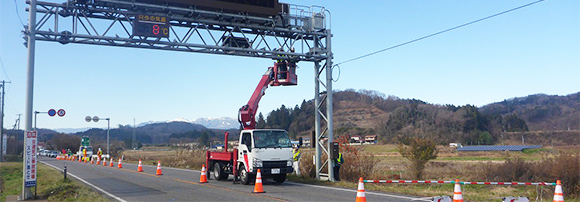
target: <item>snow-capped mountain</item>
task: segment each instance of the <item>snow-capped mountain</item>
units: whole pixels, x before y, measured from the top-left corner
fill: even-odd
[[[202,125],[208,128],[217,129],[234,129],[239,128],[239,124],[237,120],[237,119],[232,118],[228,117],[223,117],[219,118],[199,118],[192,122],[194,123]]]

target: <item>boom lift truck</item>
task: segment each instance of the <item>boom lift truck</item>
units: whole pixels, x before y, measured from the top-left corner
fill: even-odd
[[[228,132],[225,133],[224,150],[219,152],[206,151],[206,165],[208,165],[208,171],[213,172],[214,179],[219,180],[226,180],[231,173],[234,177],[234,184],[239,180],[243,184],[247,185],[254,180],[259,168],[263,178],[272,178],[278,183],[283,183],[286,179],[286,175],[293,172],[292,165],[292,146],[287,131],[280,129],[256,129],[256,114],[259,102],[269,86],[288,86],[297,85],[296,62],[280,62],[274,64],[274,67],[270,67],[262,77],[251,97],[247,105],[242,106],[239,111],[238,120],[243,128],[239,136],[238,146],[231,152],[228,151]]]

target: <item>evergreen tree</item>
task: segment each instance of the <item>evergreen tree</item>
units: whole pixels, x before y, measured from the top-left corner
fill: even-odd
[[[256,125],[256,128],[260,129],[264,129],[266,126],[266,122],[262,113],[260,111]]]

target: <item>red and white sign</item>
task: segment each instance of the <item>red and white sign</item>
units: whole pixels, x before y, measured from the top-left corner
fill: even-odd
[[[57,115],[61,117],[63,117],[66,113],[64,109],[60,109],[57,111]]]
[[[36,160],[37,146],[37,131],[26,131],[25,148],[25,152],[24,150],[26,162],[25,160],[24,164],[25,162],[25,187],[35,187],[36,185],[36,170],[37,172],[36,165],[37,158]]]

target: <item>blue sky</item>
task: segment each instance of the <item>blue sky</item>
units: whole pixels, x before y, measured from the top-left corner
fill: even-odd
[[[413,98],[436,104],[473,105],[480,106],[510,98],[542,93],[553,95],[566,95],[580,91],[580,1],[548,0],[525,8],[369,57],[340,65],[340,78],[333,85],[335,90],[356,89],[367,89],[402,98]],[[67,128],[106,127],[106,122],[88,123],[83,120],[87,115],[111,118],[111,126],[132,124],[135,117],[137,123],[149,121],[163,121],[181,117],[192,120],[202,117],[236,117],[238,109],[247,102],[261,76],[271,64],[272,60],[228,56],[74,44],[62,45],[58,43],[37,41],[34,95],[34,110],[65,109],[68,113],[62,118],[39,114],[37,126],[41,128]],[[492,1],[488,0],[466,1],[454,0],[428,1],[300,1],[280,0],[285,3],[323,6],[332,13],[332,47],[336,63],[395,45],[526,4],[533,1]],[[16,114],[24,114],[25,100],[27,50],[23,45],[21,20],[26,24],[29,18],[24,0],[17,0],[18,16],[14,0],[1,0],[0,5],[0,56],[3,66],[0,79],[12,81],[6,87],[5,128],[12,128]],[[298,69],[299,85],[291,87],[270,87],[261,102],[259,111],[265,113],[284,105],[292,107],[314,97],[314,72],[312,62],[301,62]],[[23,116],[21,122],[22,129],[25,121]],[[338,78],[338,70],[333,76]]]

